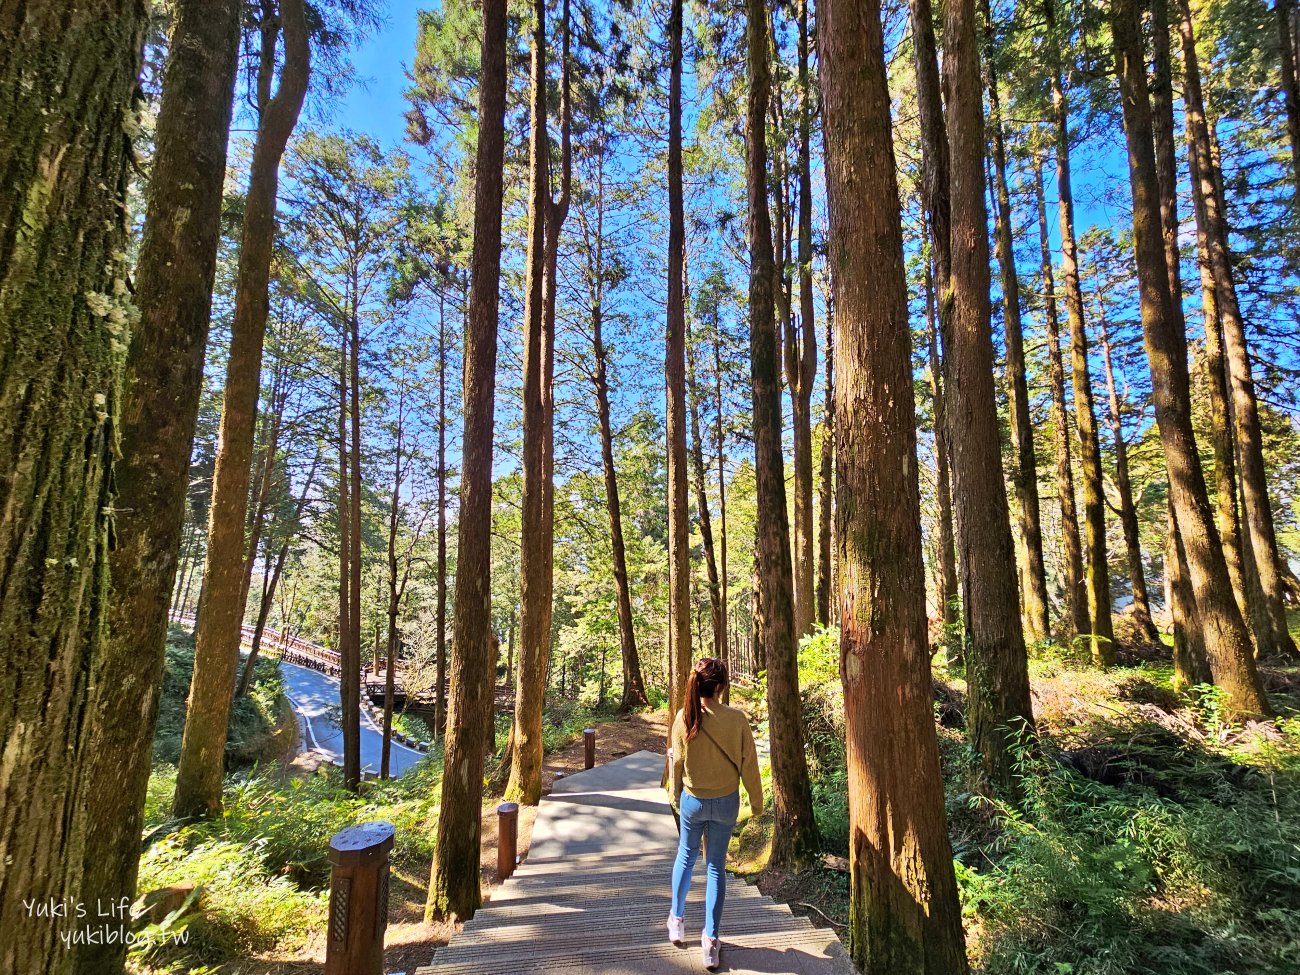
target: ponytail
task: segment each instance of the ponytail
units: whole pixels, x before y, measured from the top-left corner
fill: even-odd
[[[701,727],[703,710],[702,705],[702,698],[714,698],[718,692],[729,684],[729,674],[725,663],[718,658],[704,657],[696,663],[688,679],[684,708],[684,718],[687,741],[693,740]]]

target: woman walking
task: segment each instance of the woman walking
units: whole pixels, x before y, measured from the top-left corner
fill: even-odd
[[[718,700],[730,681],[725,663],[707,656],[697,662],[688,680],[684,709],[677,714],[672,729],[672,798],[680,816],[680,840],[672,878],[672,905],[667,924],[670,941],[680,946],[685,941],[684,914],[694,866],[704,840],[707,874],[705,917],[701,940],[704,967],[714,969],[720,962],[719,928],[725,897],[725,864],[729,843],[739,812],[739,785],[743,781],[754,818],[762,815],[764,799],[752,731],[744,713]]]

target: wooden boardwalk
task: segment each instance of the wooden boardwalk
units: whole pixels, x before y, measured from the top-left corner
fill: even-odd
[[[705,885],[703,857],[698,861],[686,915],[687,942],[681,949],[666,940],[671,867],[677,844],[676,828],[660,782],[664,757],[644,751],[558,781],[539,807],[528,858],[449,944],[437,950],[432,965],[417,970],[417,975],[506,975],[510,973],[563,973],[569,975],[671,975],[702,970],[699,944]],[[816,927],[730,874],[721,932],[722,950],[719,972],[803,975],[852,975],[855,970],[833,931]]]

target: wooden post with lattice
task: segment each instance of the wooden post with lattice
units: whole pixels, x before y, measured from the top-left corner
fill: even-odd
[[[384,940],[388,912],[389,854],[394,844],[394,825],[384,822],[371,822],[344,829],[330,839],[329,854],[331,866],[330,897],[325,975],[382,975]]]

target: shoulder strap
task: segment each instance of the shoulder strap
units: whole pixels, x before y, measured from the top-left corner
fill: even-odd
[[[739,766],[729,753],[719,744],[717,740],[708,730],[701,718],[700,729],[714,744],[722,753],[733,766],[739,775],[741,771]]]

